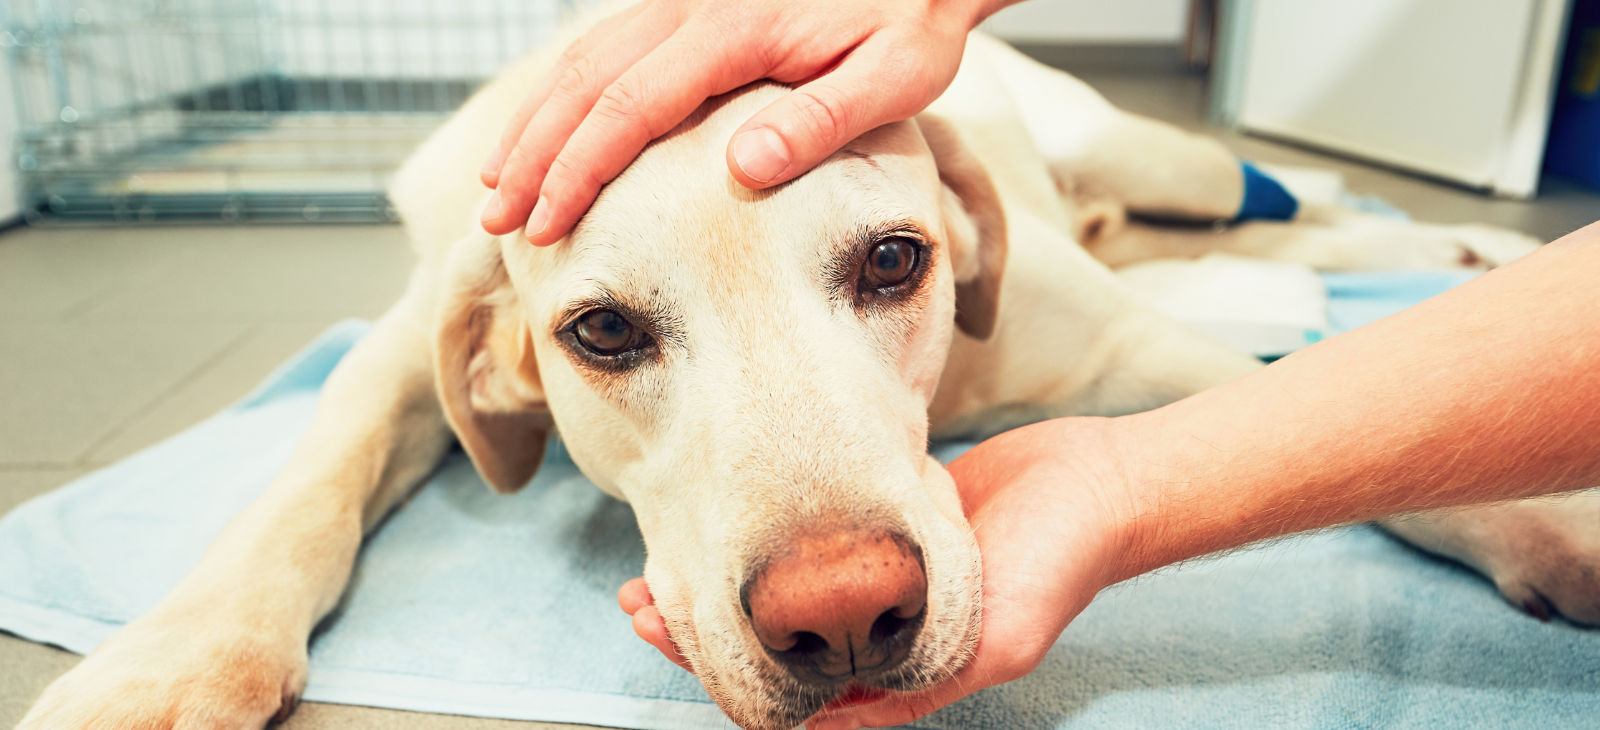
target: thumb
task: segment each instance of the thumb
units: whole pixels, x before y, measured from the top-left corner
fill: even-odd
[[[797,88],[758,112],[735,133],[727,149],[727,161],[733,177],[746,187],[760,189],[786,182],[804,173],[861,134],[879,126],[911,117],[933,101],[954,76],[954,67],[943,73],[929,68],[930,60],[920,52],[893,43],[880,34],[850,53],[836,69]]]

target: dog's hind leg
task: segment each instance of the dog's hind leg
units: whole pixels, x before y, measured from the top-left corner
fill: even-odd
[[[19,726],[28,730],[93,727],[258,729],[291,711],[306,679],[308,638],[315,624],[338,603],[365,532],[433,468],[453,442],[434,390],[430,322],[434,315],[432,273],[420,268],[407,293],[344,358],[325,383],[316,414],[287,466],[261,498],[234,518],[209,548],[198,566],[154,608],[125,626],[48,688]]]
[[[1115,266],[1157,257],[1196,257],[1215,251],[1306,263],[1320,269],[1359,270],[1398,268],[1484,268],[1502,265],[1535,249],[1539,242],[1516,232],[1479,225],[1433,225],[1399,221],[1327,205],[1297,204],[1271,180],[1256,176],[1248,204],[1244,163],[1214,139],[1118,109],[1085,83],[1067,74],[1038,63],[994,39],[975,34],[972,47],[986,59],[1007,91],[1037,150],[1044,158],[1059,195],[1074,212],[1074,238],[1102,262]],[[1284,193],[1281,201],[1273,197],[1275,188]],[[1242,217],[1267,219],[1234,223]],[[1153,225],[1151,221],[1189,225]]]
[[[1420,549],[1464,563],[1491,579],[1508,601],[1543,621],[1558,613],[1577,623],[1600,627],[1600,491],[1590,491],[1503,503],[1456,508],[1388,518],[1379,522],[1385,529]]]
[[[1093,225],[1096,205],[1110,205],[1137,215],[1168,219],[1206,221],[1231,219],[1239,212],[1245,189],[1240,160],[1215,140],[1118,109],[1088,85],[1064,72],[1042,65],[994,39],[975,34],[970,42],[984,55],[1007,90],[1026,129],[1045,160],[1061,194],[1083,211],[1081,227]]]
[[[1254,221],[1222,227],[1156,225],[1133,221],[1086,247],[1094,257],[1109,266],[1118,267],[1154,258],[1195,258],[1214,252],[1305,264],[1321,271],[1361,271],[1407,269],[1483,269],[1504,264],[1538,248],[1538,242],[1522,234],[1483,226],[1449,226],[1409,223],[1351,211],[1329,211],[1293,221]]]

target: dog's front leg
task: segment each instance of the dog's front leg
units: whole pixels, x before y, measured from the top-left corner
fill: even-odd
[[[153,609],[122,628],[72,670],[51,685],[20,724],[28,730],[64,728],[169,728],[254,729],[290,712],[305,682],[308,637],[315,623],[338,603],[365,531],[433,467],[452,442],[433,387],[429,320],[432,314],[430,287],[419,275],[409,292],[343,360],[325,384],[316,416],[289,463],[264,496],[233,519],[209,549],[196,569]]]
[[[1111,323],[1101,335],[1101,348],[1110,353],[1089,386],[1074,395],[1064,411],[1072,415],[1116,416],[1157,408],[1250,373],[1263,366],[1260,360],[1135,305],[1127,304],[1121,316]]]

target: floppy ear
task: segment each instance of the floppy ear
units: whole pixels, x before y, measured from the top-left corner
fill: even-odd
[[[977,339],[986,339],[992,334],[998,317],[1000,289],[1007,251],[1006,223],[997,192],[985,168],[961,141],[954,125],[934,115],[923,113],[916,120],[933,154],[943,186],[941,204],[956,281],[956,324],[966,334]]]
[[[497,238],[483,234],[456,243],[446,260],[434,350],[437,389],[447,420],[483,478],[498,492],[511,493],[525,485],[539,468],[552,424],[539,376],[529,327],[522,313],[520,300],[507,276]]]

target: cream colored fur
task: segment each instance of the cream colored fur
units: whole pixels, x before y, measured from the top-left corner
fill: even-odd
[[[420,260],[407,294],[333,372],[311,431],[268,495],[233,521],[191,577],[149,614],[130,624],[48,690],[22,727],[256,728],[289,709],[304,680],[308,632],[339,599],[362,537],[459,439],[494,487],[514,490],[530,477],[552,427],[593,482],[632,504],[648,546],[646,574],[671,633],[722,708],[742,726],[772,730],[796,726],[829,699],[794,683],[762,650],[739,606],[744,572],[798,530],[839,523],[901,529],[921,544],[928,572],[928,618],[894,686],[911,691],[952,675],[968,657],[977,631],[980,563],[949,476],[924,452],[930,435],[975,437],[1054,415],[1133,413],[1172,401],[1258,368],[1256,360],[1176,325],[1132,301],[1094,252],[1117,262],[1227,250],[1351,269],[1414,262],[1458,266],[1466,252],[1496,264],[1534,246],[1513,234],[1406,225],[1324,210],[1289,224],[1249,224],[1209,237],[1129,223],[1129,214],[1207,220],[1228,218],[1241,202],[1237,161],[1215,142],[1119,111],[1078,80],[1033,63],[995,40],[974,34],[958,80],[924,117],[871,131],[812,172],[772,191],[747,191],[728,178],[722,151],[733,129],[783,90],[758,84],[717,100],[650,148],[607,189],[568,240],[545,250],[479,230],[477,168],[523,93],[549,63],[537,53],[487,86],[417,152],[392,188]],[[888,305],[861,306],[848,295],[855,270],[838,268],[873,231],[909,231],[926,239],[927,270],[915,295]],[[659,343],[652,360],[625,372],[597,367],[574,348],[563,327],[587,302],[610,302],[650,316]],[[1472,557],[1492,544],[1435,522],[1414,522],[1400,532],[1420,544],[1448,541],[1499,581],[1502,564]],[[1559,567],[1539,562],[1543,593],[1577,590]],[[1544,525],[1553,506],[1530,506]]]

